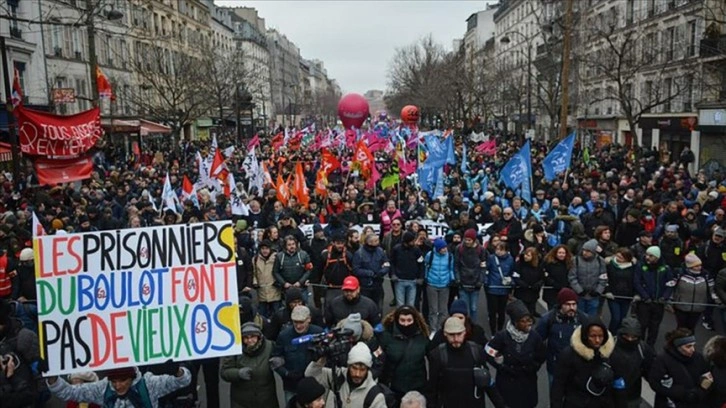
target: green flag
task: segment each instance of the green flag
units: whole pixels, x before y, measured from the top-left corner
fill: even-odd
[[[585,148],[583,151],[583,160],[585,164],[589,166],[590,158],[589,147],[585,147]]]
[[[399,183],[400,177],[400,171],[398,161],[394,160],[386,176],[382,177],[381,186],[384,190],[385,189],[389,188]]]

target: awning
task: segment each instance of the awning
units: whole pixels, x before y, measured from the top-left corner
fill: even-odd
[[[4,143],[0,143],[0,162],[8,162],[12,161],[12,153],[11,148]]]
[[[110,120],[102,117],[102,126],[107,132],[118,133],[135,133],[139,132],[140,126],[140,122],[137,120],[128,120],[114,119]]]
[[[140,133],[143,137],[149,134],[171,134],[171,128],[157,123],[142,119],[140,122]]]

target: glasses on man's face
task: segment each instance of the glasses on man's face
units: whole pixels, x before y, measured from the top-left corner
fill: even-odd
[[[402,224],[400,223],[394,223],[391,225],[396,226],[402,226]]]
[[[505,212],[502,214],[507,215],[513,215],[513,213],[509,212]]]

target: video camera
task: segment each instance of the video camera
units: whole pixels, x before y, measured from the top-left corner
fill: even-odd
[[[346,365],[348,353],[356,341],[354,337],[354,332],[350,329],[337,328],[336,329],[313,335],[307,335],[295,338],[290,342],[294,345],[298,345],[312,343],[308,348],[312,354],[313,361],[325,356],[328,362],[334,366],[342,367]]]

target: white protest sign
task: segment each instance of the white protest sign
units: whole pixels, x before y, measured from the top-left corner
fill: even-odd
[[[34,239],[41,357],[48,362],[47,376],[160,363],[170,360],[179,361],[241,354],[241,344],[233,228],[229,222],[214,222],[75,234],[42,236]]]

